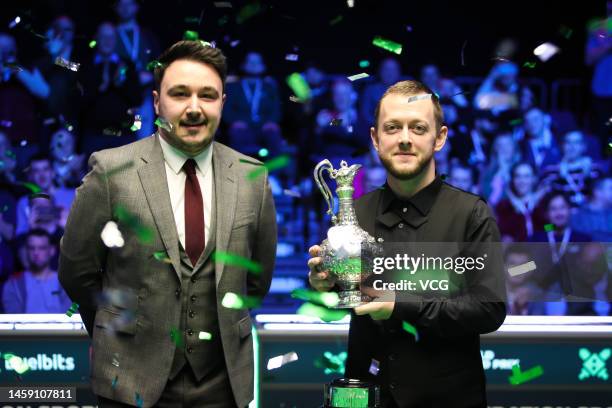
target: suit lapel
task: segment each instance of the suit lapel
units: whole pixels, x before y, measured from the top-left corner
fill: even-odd
[[[151,212],[155,221],[156,225],[178,278],[180,282],[181,276],[180,268],[179,241],[170,200],[170,196],[165,174],[165,164],[160,143],[158,139],[159,135],[155,135],[153,139],[153,145],[151,150],[142,155],[141,159],[146,163],[137,170]]]
[[[222,146],[213,141],[213,154],[212,159],[214,172],[216,209],[216,250],[222,252],[226,252],[228,247],[231,229],[233,224],[235,214],[238,185],[232,162],[228,157]],[[224,264],[221,262],[216,262],[215,267],[215,274],[216,286],[218,287],[220,281],[224,270]]]

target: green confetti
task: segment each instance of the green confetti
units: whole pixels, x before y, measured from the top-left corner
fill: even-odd
[[[114,214],[120,222],[124,224],[129,228],[134,231],[138,238],[142,243],[151,243],[153,240],[153,231],[149,228],[142,225],[138,217],[132,214],[126,209],[122,205],[118,204],[114,210]]]
[[[366,68],[370,66],[370,62],[367,60],[361,60],[359,63],[359,67],[362,68]]]
[[[197,41],[199,39],[199,35],[198,32],[190,30],[186,30],[183,35],[183,40],[193,41]]]
[[[156,60],[153,60],[146,65],[146,70],[151,71],[152,71],[157,68],[162,68],[163,66],[163,64]]]
[[[398,43],[391,40],[385,39],[383,37],[377,36],[373,39],[373,45],[377,46],[386,50],[394,53],[400,55],[402,51],[402,45]]]
[[[293,92],[296,97],[302,102],[311,99],[311,91],[309,86],[307,82],[303,76],[299,73],[293,73],[287,77],[286,82]]]
[[[89,42],[89,48],[95,48],[97,43],[95,40],[93,40]]]
[[[258,263],[252,260],[232,253],[219,251],[215,251],[212,255],[212,259],[213,261],[236,266],[244,268],[255,275],[259,275],[263,270],[262,266]]]
[[[334,374],[338,374],[343,375],[345,372],[345,364],[347,356],[347,352],[343,351],[338,354],[335,354],[330,351],[325,351],[323,355],[315,359],[314,363],[315,367],[324,369],[324,373],[327,375]]]
[[[171,259],[168,257],[167,252],[162,250],[163,251],[158,251],[153,254],[153,257],[158,261],[170,264],[172,263]]]
[[[248,296],[241,296],[231,292],[227,292],[224,296],[222,300],[222,306],[231,309],[243,309],[254,308],[258,307],[261,303],[261,299],[256,297]]]
[[[76,303],[72,303],[71,307],[70,307],[66,313],[66,314],[68,317],[72,317],[72,315],[78,311],[78,309],[79,305]]]
[[[264,174],[266,168],[270,172],[280,169],[287,166],[291,161],[288,155],[281,155],[271,160],[266,162],[260,167],[248,173],[247,178],[250,182]]]
[[[321,292],[305,289],[299,288],[301,289],[296,289],[291,292],[291,297],[311,302],[313,302],[332,308],[338,305],[339,301],[339,295],[335,292]]]
[[[549,224],[551,223],[544,225],[544,229],[546,232],[550,232],[554,231],[555,227],[554,224]]]
[[[521,372],[520,366],[516,363],[512,368],[512,376],[508,377],[510,384],[515,385],[519,385],[526,382],[534,379],[541,376],[544,372],[541,365],[536,366],[528,370]]]
[[[179,349],[183,347],[183,342],[182,338],[181,333],[178,329],[174,328],[173,327],[170,331],[170,337]]]
[[[261,12],[262,8],[258,1],[247,5],[242,8],[238,13],[236,20],[236,24],[242,24],[256,15]]]
[[[27,182],[23,182],[19,184],[23,185],[26,188],[30,190],[32,194],[37,194],[41,192],[42,192],[42,188],[35,184],[36,183]]]
[[[329,22],[329,25],[332,26],[337,24],[343,20],[343,16],[341,15],[339,15],[337,16]]]
[[[20,375],[24,373],[30,369],[29,366],[24,359],[15,355],[9,353],[5,353],[7,354],[4,354],[4,359],[6,360],[16,373]]]
[[[168,132],[172,132],[173,128],[172,124],[163,118],[162,117],[159,117],[155,120],[154,124],[159,127],[167,131]]]
[[[112,382],[111,387],[112,385],[113,390],[115,388],[118,380],[118,376],[116,376]]]
[[[212,338],[212,334],[208,332],[202,331],[200,331],[198,337],[201,340],[211,340]]]
[[[327,322],[337,321],[342,319],[349,314],[349,311],[345,309],[329,309],[323,306],[319,306],[311,303],[305,303],[295,312],[300,315],[304,315],[312,317],[319,317],[322,321]]]
[[[535,68],[536,64],[536,62],[530,62],[528,61],[523,64],[523,67],[531,68]]]
[[[414,326],[407,322],[403,321],[402,324],[402,326],[403,330],[411,334],[415,337],[415,341],[419,342],[419,335],[417,330]]]
[[[512,120],[508,123],[512,126],[516,126],[522,124],[523,120],[524,119],[518,118],[513,120]]]

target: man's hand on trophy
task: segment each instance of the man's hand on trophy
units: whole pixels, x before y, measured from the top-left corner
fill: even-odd
[[[308,260],[309,274],[308,276],[310,285],[317,291],[328,291],[335,285],[335,278],[330,275],[329,271],[322,270],[322,258],[320,257],[321,247],[316,244],[309,249],[309,255],[312,257]]]
[[[386,320],[390,318],[395,306],[395,291],[386,291],[376,290],[372,287],[362,286],[360,291],[374,300],[360,306],[355,307],[354,310],[357,315],[364,315],[369,314],[373,320]]]

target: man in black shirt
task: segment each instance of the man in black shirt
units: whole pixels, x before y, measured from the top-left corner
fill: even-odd
[[[354,309],[349,336],[346,376],[380,384],[385,407],[486,407],[485,377],[480,354],[479,335],[497,330],[505,319],[506,309],[503,300],[503,265],[500,257],[492,256],[483,271],[465,273],[467,291],[444,300],[403,292],[391,292],[391,298],[380,298]],[[430,89],[416,81],[402,81],[390,87],[379,101],[375,116],[376,124],[371,130],[371,139],[387,172],[387,182],[383,187],[363,196],[355,202],[356,215],[361,227],[380,242],[402,242],[408,246],[426,242],[468,244],[471,250],[480,253],[498,248],[500,234],[490,209],[482,198],[450,186],[436,176],[434,154],[444,146],[448,129],[443,124],[443,115],[437,98]],[[318,291],[332,290],[335,282],[327,271],[321,271],[320,246],[313,246],[309,251],[309,282]],[[402,329],[407,323],[418,330],[419,338]],[[379,364],[379,370],[369,370],[374,360]]]

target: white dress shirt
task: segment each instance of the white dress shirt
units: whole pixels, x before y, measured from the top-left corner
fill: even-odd
[[[196,173],[203,197],[205,229],[205,245],[209,243],[210,233],[212,202],[212,183],[213,179],[212,156],[212,143],[203,151],[196,156],[192,157],[172,146],[160,135],[158,134],[164,157],[167,180],[170,195],[170,199],[175,222],[180,243],[185,249],[185,214],[184,207],[186,174],[182,168],[184,164],[189,158],[193,158],[196,163]]]

